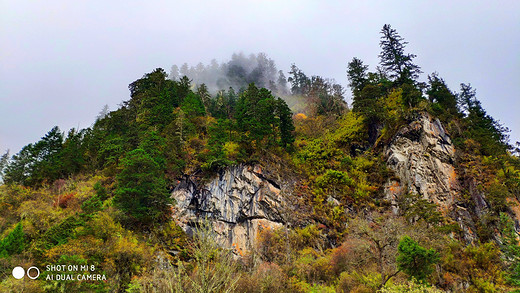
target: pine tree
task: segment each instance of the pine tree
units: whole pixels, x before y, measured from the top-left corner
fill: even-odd
[[[420,67],[413,63],[411,60],[417,56],[413,54],[407,54],[403,51],[408,42],[405,42],[403,38],[398,34],[396,30],[391,28],[390,24],[385,24],[381,32],[382,35],[380,45],[382,50],[379,55],[380,59],[380,63],[383,67],[387,71],[397,84],[401,84],[413,81],[418,78],[418,77],[421,72]]]
[[[250,84],[248,88],[240,97],[237,104],[235,117],[237,121],[238,130],[242,133],[243,142],[249,145],[252,141],[257,146],[262,145],[264,139],[267,138],[268,142],[274,142],[276,121],[274,113],[276,102],[270,91],[264,88],[258,89],[254,84]]]
[[[201,84],[197,89],[197,93],[201,100],[204,106],[205,112],[208,113],[209,108],[210,104],[211,96],[209,93],[207,86],[205,84]]]
[[[361,91],[368,82],[368,73],[367,75],[368,66],[363,64],[361,60],[355,57],[349,62],[348,67],[347,74],[349,82],[349,86],[351,89],[355,99],[358,97]]]
[[[465,116],[464,120],[467,126],[465,132],[466,137],[477,141],[480,145],[480,152],[484,155],[496,155],[505,152],[508,147],[507,142],[508,137],[507,135],[508,129],[504,127],[484,110],[480,102],[476,97],[476,90],[471,87],[471,85],[462,83],[461,86],[461,91],[458,95],[459,107]]]
[[[295,140],[293,133],[295,129],[292,118],[292,113],[285,101],[278,97],[277,102],[277,109],[276,109],[279,120],[280,138],[280,144],[285,148],[290,148]]]
[[[437,73],[434,73],[428,77],[429,86],[426,92],[431,103],[438,103],[446,111],[453,114],[457,113],[457,99],[455,94],[451,92],[443,79],[439,77]]]
[[[25,238],[21,223],[18,223],[13,230],[13,231],[8,234],[0,243],[0,257],[4,257],[16,254],[22,253],[25,248]]]
[[[125,222],[130,225],[135,224],[142,226],[147,226],[155,222],[167,219],[168,205],[170,201],[169,194],[167,190],[163,172],[160,165],[144,150],[139,148],[130,152],[122,161],[122,171],[117,176],[117,188],[115,192],[114,203],[125,215]]]
[[[292,75],[292,76],[288,78],[289,83],[290,81],[291,87],[291,93],[294,95],[306,95],[309,90],[311,80],[294,64],[292,64],[291,67],[291,71],[288,73]]]
[[[399,269],[403,271],[411,277],[413,277],[419,281],[425,281],[428,276],[433,272],[433,265],[440,260],[437,252],[433,249],[427,249],[421,246],[415,241],[408,236],[404,236],[401,240],[398,246],[398,255],[396,260]]]

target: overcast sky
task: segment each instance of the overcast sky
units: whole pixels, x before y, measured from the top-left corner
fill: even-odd
[[[358,1],[283,1],[279,0],[237,1],[93,1],[48,1],[0,0],[0,153],[9,148],[14,155],[24,145],[38,140],[56,124],[64,131],[73,127],[88,128],[105,103],[114,111],[123,100],[129,99],[128,84],[160,66],[168,71],[173,64],[208,62],[214,58],[221,62],[228,60],[233,52],[255,53],[264,52],[277,63],[278,68],[287,72],[293,62],[307,74],[332,78],[347,87],[346,65],[354,56],[360,58],[373,70],[378,62],[380,30],[385,23],[390,23],[409,44],[406,50],[417,55],[415,61],[424,72],[422,79],[435,70],[457,92],[461,82],[471,83],[486,110],[512,130],[512,141],[520,140],[520,1]]]

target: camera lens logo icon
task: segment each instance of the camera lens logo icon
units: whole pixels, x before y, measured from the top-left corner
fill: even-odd
[[[31,279],[35,279],[38,278],[40,274],[40,270],[37,267],[33,266],[28,269],[26,273],[24,269],[24,268],[20,266],[18,266],[13,269],[12,274],[15,279],[22,279],[27,272],[27,276]]]

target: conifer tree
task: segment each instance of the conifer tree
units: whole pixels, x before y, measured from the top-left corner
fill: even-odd
[[[290,148],[295,140],[293,133],[292,133],[295,129],[292,118],[292,113],[285,101],[278,97],[277,102],[277,114],[279,118],[280,139],[280,144],[285,148]]]
[[[425,281],[428,276],[433,272],[433,265],[439,261],[439,254],[433,249],[427,249],[421,246],[415,241],[408,236],[404,236],[401,240],[398,246],[398,255],[396,260],[398,265],[398,268],[403,271],[411,277],[413,277],[419,281]]]
[[[413,54],[406,54],[404,50],[405,46],[409,42],[405,42],[403,38],[398,34],[396,30],[391,28],[390,24],[385,24],[381,32],[382,35],[380,45],[382,50],[379,55],[380,59],[380,63],[398,85],[415,80],[421,72],[420,67],[413,63],[411,60],[417,56]]]
[[[367,83],[368,79],[368,73],[367,75],[368,65],[363,65],[363,61],[355,57],[349,62],[348,67],[347,74],[349,82],[349,86],[351,89],[355,99],[358,97],[361,91]]]
[[[21,223],[18,223],[15,227],[13,231],[8,234],[0,243],[0,257],[5,257],[16,254],[22,253],[25,247],[25,238]]]
[[[129,153],[122,161],[122,170],[117,176],[117,187],[114,199],[114,204],[125,214],[125,223],[131,225],[136,224],[142,227],[166,219],[168,208],[168,204],[170,200],[161,166],[144,150],[140,148]]]
[[[437,73],[433,73],[432,75],[428,76],[428,80],[429,84],[428,90],[426,92],[431,103],[435,102],[442,106],[443,109],[450,113],[455,114],[457,111],[457,99],[455,94],[451,92],[443,79],[439,77]]]

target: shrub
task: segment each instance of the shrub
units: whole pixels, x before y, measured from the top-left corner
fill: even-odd
[[[410,276],[420,281],[425,281],[428,276],[433,272],[433,265],[439,261],[439,254],[433,249],[427,249],[421,246],[415,241],[408,236],[404,236],[401,240],[398,246],[398,255],[396,260],[399,269],[403,271]]]

